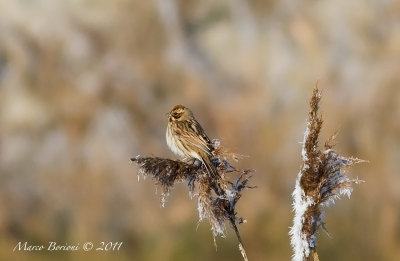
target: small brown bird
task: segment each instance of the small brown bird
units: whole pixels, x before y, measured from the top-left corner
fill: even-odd
[[[167,143],[172,152],[183,158],[194,158],[200,160],[205,166],[211,177],[214,178],[218,177],[218,173],[215,167],[211,161],[214,148],[213,144],[205,133],[201,126],[194,117],[190,109],[187,108],[182,105],[176,105],[170,112],[168,116],[168,124],[166,134]]]

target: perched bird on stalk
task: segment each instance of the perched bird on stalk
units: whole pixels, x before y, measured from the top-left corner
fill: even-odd
[[[190,109],[187,108],[182,105],[176,105],[170,112],[168,115],[168,124],[166,134],[166,139],[168,146],[173,153],[183,158],[196,159],[202,162],[206,168],[211,178],[216,179],[219,175],[216,168],[211,160],[213,156],[214,145],[210,140],[199,123],[198,123]]]

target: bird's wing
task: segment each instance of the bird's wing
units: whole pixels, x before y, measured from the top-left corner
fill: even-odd
[[[191,131],[181,133],[182,136],[188,143],[204,152],[208,155],[210,155],[212,150],[213,150],[213,146],[212,143],[208,137],[205,133],[200,124],[196,121],[192,121],[188,126],[191,130]]]

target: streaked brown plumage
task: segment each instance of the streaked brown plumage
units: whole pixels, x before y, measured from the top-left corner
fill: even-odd
[[[170,112],[168,116],[168,124],[166,134],[167,143],[172,152],[183,158],[194,158],[200,160],[205,166],[211,177],[216,178],[219,174],[211,161],[214,148],[213,144],[205,133],[201,126],[194,117],[192,112],[187,108],[182,105],[176,105]]]

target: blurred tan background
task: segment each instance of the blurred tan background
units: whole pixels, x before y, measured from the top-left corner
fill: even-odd
[[[151,179],[137,181],[137,167],[128,159],[139,154],[175,158],[165,144],[166,113],[176,104],[181,103],[191,108],[211,138],[220,138],[224,146],[235,152],[248,155],[238,166],[257,170],[251,183],[259,189],[246,191],[238,206],[239,214],[249,222],[240,227],[250,260],[290,260],[291,253],[287,231],[292,222],[291,195],[299,168],[301,144],[312,89],[318,80],[323,93],[321,112],[325,118],[322,139],[340,129],[336,149],[344,155],[370,160],[349,170],[349,175],[367,181],[355,188],[351,199],[344,198],[327,211],[325,222],[332,238],[320,232],[318,248],[321,260],[400,260],[400,2],[395,0],[375,1],[273,1],[251,0],[212,1],[174,0],[130,1],[126,0],[22,1],[0,1],[0,260],[165,260],[170,261],[241,260],[234,233],[230,230],[226,239],[217,238],[219,249],[215,251],[208,223],[203,221],[196,230],[198,216],[195,200],[190,200],[185,184],[178,184],[163,209]],[[59,244],[110,241],[124,241],[120,252],[11,252],[18,241],[41,244],[56,240]]]

